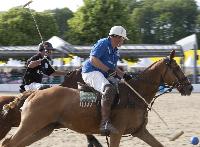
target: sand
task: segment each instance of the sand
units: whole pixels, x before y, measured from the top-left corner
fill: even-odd
[[[190,142],[190,137],[195,136],[200,137],[200,94],[194,93],[190,96],[181,96],[177,93],[173,93],[171,94],[166,94],[158,98],[154,104],[153,107],[160,115],[162,117],[169,127],[169,128],[165,125],[153,111],[149,112],[149,121],[147,127],[150,132],[166,147],[190,147],[194,146]],[[54,131],[51,135],[31,145],[30,147],[86,147],[87,145],[86,137],[83,135],[67,129],[59,129]],[[148,145],[142,141],[137,138],[129,137],[123,137],[121,140],[120,147],[148,147]],[[174,141],[169,141],[169,137],[181,131],[184,131],[184,134]],[[103,145],[106,147],[106,138],[98,135],[95,135]],[[13,128],[7,136],[10,136],[16,128]],[[1,93],[1,95],[5,95],[7,93]],[[196,145],[199,147],[200,145]]]

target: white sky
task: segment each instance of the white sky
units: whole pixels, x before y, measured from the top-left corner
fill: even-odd
[[[76,9],[82,5],[83,5],[83,0],[32,0],[34,1],[30,4],[30,8],[35,10],[38,11],[42,11],[50,9],[61,8],[68,7],[70,10],[74,11],[78,10]],[[28,0],[0,0],[0,11],[6,11],[13,7],[23,5],[30,1]],[[200,7],[200,0],[196,0],[199,7]]]
[[[44,10],[60,8],[68,7],[70,10],[75,11],[76,11],[76,9],[82,5],[83,5],[83,0],[32,0],[34,1],[30,4],[30,8],[40,12],[40,11],[44,11]],[[0,11],[6,11],[13,7],[20,6],[25,4],[30,1],[28,0],[0,0]]]

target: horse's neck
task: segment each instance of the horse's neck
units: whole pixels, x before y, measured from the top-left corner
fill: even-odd
[[[61,86],[66,87],[73,88],[77,89],[78,87],[77,81],[78,82],[84,83],[81,75],[81,69],[79,69],[69,72],[65,75],[65,79],[64,80],[61,84]]]
[[[155,95],[157,91],[160,84],[161,77],[161,73],[157,68],[153,69],[151,69],[151,68],[147,70],[143,73],[142,74],[140,78],[137,79],[139,80],[134,80],[130,81],[130,85],[145,99],[149,104]]]

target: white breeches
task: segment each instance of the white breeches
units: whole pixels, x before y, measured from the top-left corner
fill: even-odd
[[[94,72],[82,73],[82,77],[85,83],[92,87],[96,90],[102,93],[103,93],[104,87],[106,85],[111,83],[104,77],[104,76],[101,72],[97,71],[92,71]]]
[[[37,90],[45,84],[37,83],[34,82],[28,85],[25,85],[25,89],[26,91],[29,90]]]

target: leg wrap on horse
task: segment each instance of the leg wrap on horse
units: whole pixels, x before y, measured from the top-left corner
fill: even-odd
[[[110,120],[111,106],[113,101],[116,94],[116,90],[114,86],[110,84],[109,84],[104,87],[104,92],[101,102],[101,114],[102,118],[100,128],[101,135],[109,135],[111,133],[116,133],[118,132],[117,129],[114,128],[111,123]]]

